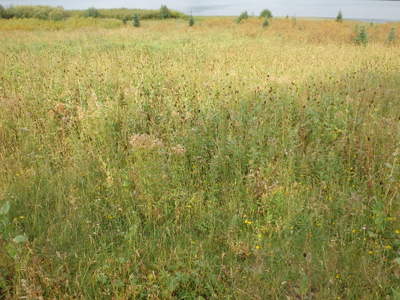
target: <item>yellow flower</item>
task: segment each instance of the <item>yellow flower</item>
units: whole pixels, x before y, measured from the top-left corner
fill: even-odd
[[[374,254],[374,252],[372,251],[368,251],[369,256],[370,255]]]
[[[251,221],[246,219],[244,222],[245,224],[250,225],[254,222]]]
[[[396,230],[395,231],[396,234],[400,234],[400,230],[398,229]]]
[[[385,245],[384,248],[385,249],[389,250],[393,248],[392,247],[391,245]]]
[[[354,229],[353,228],[352,233],[356,233],[357,231],[358,230]]]
[[[255,247],[258,251],[261,247],[259,245],[256,245]]]
[[[340,279],[341,275],[340,277],[340,274],[336,274],[335,278],[336,276],[336,279]]]

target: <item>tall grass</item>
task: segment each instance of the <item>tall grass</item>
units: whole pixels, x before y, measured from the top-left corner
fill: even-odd
[[[229,18],[202,19],[190,30],[184,21],[146,21],[140,30],[127,26],[110,30],[6,31],[1,23],[0,54],[0,277],[1,296],[13,299],[384,299],[399,296],[400,193],[399,76],[400,51],[396,44],[388,46],[385,42],[390,25],[376,25],[370,35],[370,44],[359,48],[351,39],[353,24],[299,20],[294,28],[289,20],[275,20],[268,30],[262,30],[259,20],[250,19],[239,27]],[[382,40],[372,37],[384,31]]]

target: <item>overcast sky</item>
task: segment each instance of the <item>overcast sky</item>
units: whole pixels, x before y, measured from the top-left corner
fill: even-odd
[[[335,17],[339,9],[343,11],[344,16],[349,18],[374,19],[400,20],[400,1],[362,0],[265,0],[263,1],[257,0],[163,0],[58,0],[0,0],[0,4],[7,6],[10,5],[60,5],[68,9],[84,9],[89,7],[106,8],[126,7],[129,8],[159,8],[163,3],[169,7],[188,13],[192,12],[196,15],[236,15],[245,10],[257,14],[264,8],[270,8],[275,15],[282,16],[288,15],[293,16]]]

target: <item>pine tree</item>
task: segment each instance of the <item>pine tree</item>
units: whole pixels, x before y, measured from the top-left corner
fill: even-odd
[[[140,18],[138,14],[134,14],[133,19],[133,26],[136,27],[140,27]]]
[[[366,46],[368,43],[368,35],[367,31],[364,26],[361,26],[358,30],[357,37],[356,35],[355,41],[357,44]]]
[[[337,16],[336,19],[337,22],[342,22],[343,20],[343,16],[341,11],[339,11]]]
[[[387,41],[390,43],[391,43],[395,42],[397,38],[396,34],[396,30],[395,28],[391,28],[390,32],[389,33]]]
[[[191,15],[189,19],[189,25],[190,27],[194,26],[195,22],[195,21],[192,15]]]

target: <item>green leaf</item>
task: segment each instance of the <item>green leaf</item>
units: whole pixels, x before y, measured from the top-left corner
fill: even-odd
[[[28,238],[24,235],[20,235],[16,236],[13,240],[13,242],[18,243],[24,243],[28,241]]]
[[[7,215],[10,209],[10,204],[8,200],[7,202],[5,202],[3,206],[0,209],[0,215]]]

